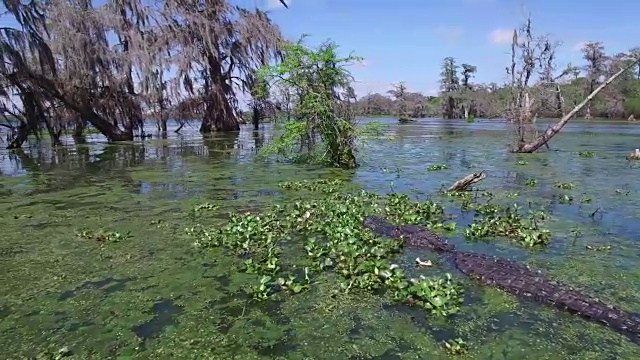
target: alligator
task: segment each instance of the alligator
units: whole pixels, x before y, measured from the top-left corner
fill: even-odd
[[[390,238],[403,239],[405,246],[424,248],[448,256],[458,270],[470,277],[476,278],[486,285],[495,287],[524,299],[528,299],[564,310],[590,320],[601,323],[627,335],[632,335],[637,341],[640,334],[640,316],[616,308],[592,296],[583,293],[571,287],[554,281],[546,276],[542,270],[531,268],[523,264],[489,255],[455,250],[455,246],[448,243],[426,227],[417,225],[394,225],[381,217],[369,216],[364,219],[364,226],[377,235]]]

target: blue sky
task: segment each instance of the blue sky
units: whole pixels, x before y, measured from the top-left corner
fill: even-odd
[[[236,0],[238,4],[268,8],[272,18],[288,38],[296,39],[305,32],[313,36],[308,41],[312,46],[329,38],[335,41],[345,53],[352,51],[366,59],[365,65],[356,65],[351,69],[358,82],[354,85],[358,94],[386,91],[392,82],[405,81],[410,90],[433,94],[437,91],[440,64],[445,56],[452,56],[460,63],[469,63],[478,67],[477,82],[501,82],[505,80],[504,70],[509,62],[509,46],[512,29],[521,23],[529,11],[532,15],[534,28],[539,35],[547,33],[564,44],[558,54],[560,63],[572,62],[582,66],[580,45],[588,41],[603,41],[608,52],[621,52],[640,45],[640,24],[637,20],[640,4],[630,1],[613,5],[613,1],[541,0],[316,0],[289,0],[289,10],[282,7],[277,0]]]
[[[287,0],[290,9],[286,9],[276,0],[229,0],[243,7],[260,7],[268,10],[274,22],[278,24],[287,38],[294,40],[304,33],[312,35],[306,41],[311,45],[316,45],[327,39],[334,40],[345,54],[353,51],[357,55],[365,58],[365,63],[350,68],[357,81],[354,86],[359,97],[371,92],[385,92],[394,82],[405,81],[409,90],[432,94],[437,93],[440,68],[443,58],[449,56],[456,58],[459,64],[468,63],[479,67],[475,81],[502,83],[505,79],[505,68],[509,63],[509,47],[512,29],[522,23],[527,13],[532,13],[536,34],[549,33],[553,39],[564,42],[558,53],[560,65],[570,62],[576,65],[583,65],[579,48],[586,41],[604,41],[606,52],[617,53],[640,45],[640,23],[636,20],[640,9],[640,2],[620,2],[564,0],[557,1],[537,0]],[[0,17],[1,25],[16,25],[10,18]],[[104,2],[96,0],[96,5]]]

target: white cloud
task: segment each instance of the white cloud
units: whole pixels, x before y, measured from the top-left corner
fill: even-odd
[[[424,93],[424,95],[429,96],[437,96],[439,93],[439,88],[432,87],[434,88],[428,88]]]
[[[458,41],[462,36],[464,32],[463,28],[459,26],[454,26],[440,25],[434,29],[435,33],[448,41],[453,43]]]
[[[511,44],[513,37],[513,29],[508,29],[500,28],[492,31],[489,35],[489,39],[492,44],[497,45],[502,45]]]
[[[571,47],[572,50],[575,51],[582,51],[583,47],[589,42],[585,41],[580,41],[582,42],[578,42]]]
[[[364,80],[359,80],[356,76],[356,80],[352,84],[355,92],[358,97],[363,97],[370,93],[385,93],[386,91],[391,89],[391,84],[387,82],[380,81]]]
[[[275,9],[284,8],[284,7],[280,1],[281,0],[266,0],[266,1],[265,5],[266,9],[271,10]],[[292,0],[285,0],[286,4],[291,7],[291,3],[294,1]]]

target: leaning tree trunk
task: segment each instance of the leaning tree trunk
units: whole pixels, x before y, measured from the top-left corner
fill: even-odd
[[[36,98],[35,94],[20,84],[16,85],[20,90],[21,94],[20,99],[23,105],[24,116],[20,120],[21,122],[17,130],[17,134],[13,138],[7,147],[7,149],[16,149],[21,147],[25,141],[27,141],[29,134],[32,133],[39,139],[37,131],[38,129],[38,125],[45,120],[42,114],[43,114],[40,107],[41,105]]]
[[[119,141],[132,141],[133,137],[119,128],[115,119],[113,124],[94,111],[86,99],[81,99],[73,98],[61,92],[54,82],[50,79],[38,74],[23,69],[23,73],[21,75],[25,77],[29,80],[37,84],[40,89],[48,96],[60,101],[69,109],[78,113],[82,119],[87,121],[105,136],[110,141],[116,142]]]
[[[622,74],[633,67],[640,62],[640,57],[613,75],[597,88],[571,111],[567,114],[563,116],[561,120],[556,124],[548,128],[543,134],[533,141],[528,143],[522,143],[513,151],[519,153],[532,153],[547,143],[553,137],[565,126],[572,117],[580,111],[583,107],[591,102],[595,96]]]
[[[93,127],[94,127],[111,142],[128,141],[133,141],[133,134],[128,131],[124,131],[117,126],[113,124],[99,115],[91,109],[83,106],[80,110],[79,108],[81,116],[89,121]]]
[[[17,133],[7,147],[7,149],[19,149],[25,141],[27,141],[30,131],[30,127],[25,122],[21,122],[19,126],[18,125]]]

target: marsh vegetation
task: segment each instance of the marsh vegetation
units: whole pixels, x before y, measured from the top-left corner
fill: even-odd
[[[638,312],[637,234],[637,182],[630,181],[638,165],[622,159],[639,131],[634,125],[577,121],[565,130],[560,150],[527,156],[508,153],[493,144],[509,131],[495,124],[441,121],[400,124],[379,119],[383,123],[382,134],[369,136],[359,149],[361,165],[354,171],[255,159],[255,148],[269,128],[256,135],[247,127],[238,138],[217,137],[203,141],[194,128],[181,137],[118,145],[95,143],[50,149],[47,144],[3,154],[2,205],[3,238],[0,258],[3,266],[2,346],[8,359],[39,355],[53,359],[61,349],[78,358],[218,357],[273,358],[302,358],[330,352],[340,358],[445,358],[454,353],[464,358],[546,358],[552,353],[575,359],[638,356],[638,346],[622,334],[565,313],[521,300],[471,281],[435,254],[374,236],[361,226],[362,215],[380,214],[397,223],[427,224],[459,248],[515,260],[544,269],[550,276],[632,312]],[[458,194],[443,192],[454,180],[483,169],[488,176],[476,185],[477,191]]]
[[[559,311],[517,299],[462,276],[452,265],[424,249],[408,248],[402,241],[380,237],[362,226],[366,215],[381,216],[396,224],[426,225],[460,249],[494,255],[544,269],[551,276],[630,312],[640,312],[638,243],[637,163],[625,160],[640,132],[632,122],[577,120],[599,114],[603,93],[614,117],[637,111],[623,107],[637,90],[637,50],[607,58],[598,43],[584,47],[591,68],[579,80],[573,67],[559,68],[555,62],[556,42],[534,35],[530,19],[514,31],[509,83],[488,90],[470,81],[477,68],[465,63],[459,79],[455,59],[444,59],[442,96],[429,100],[408,92],[403,82],[393,85],[392,120],[359,118],[372,97],[357,98],[348,66],[363,59],[355,55],[343,56],[331,40],[311,48],[304,40],[287,41],[265,11],[241,8],[223,0],[197,3],[174,0],[148,7],[140,1],[22,3],[6,0],[1,18],[10,18],[17,26],[0,28],[0,95],[7,150],[0,152],[1,277],[0,344],[4,358],[62,359],[189,358],[295,359],[324,357],[352,359],[493,358],[519,359],[561,357],[569,359],[639,358],[638,340]],[[427,103],[437,101],[442,119],[421,120]],[[478,94],[488,95],[505,121],[493,120]],[[567,102],[568,86],[587,84],[576,100]],[[250,96],[244,116],[237,98],[240,92]],[[562,141],[547,144],[563,128]],[[553,126],[544,114],[562,119]]]

